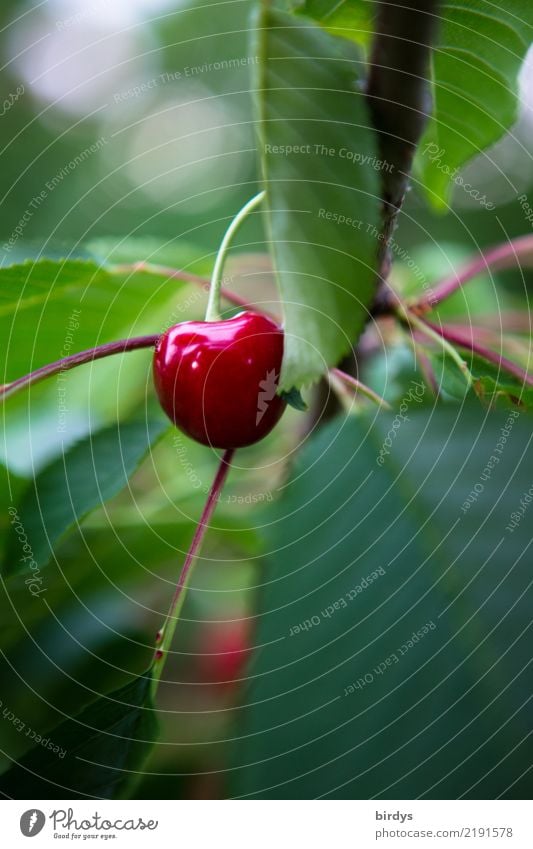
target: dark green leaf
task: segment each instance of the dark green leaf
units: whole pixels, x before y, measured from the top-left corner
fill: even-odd
[[[148,671],[125,686],[96,700],[76,716],[67,719],[41,739],[35,739],[35,746],[20,761],[0,777],[0,792],[13,799],[102,798],[115,798],[122,795],[127,787],[142,775],[142,767],[156,738],[157,726],[151,695],[152,671]]]
[[[280,392],[280,397],[290,406],[299,411],[303,412],[308,410],[308,405],[304,400],[299,390],[294,387],[290,390]]]
[[[351,43],[334,38],[310,22],[270,10],[264,2],[257,22],[259,66],[257,84],[257,103],[260,153],[267,196],[266,202],[268,229],[276,273],[283,302],[286,339],[284,362],[280,384],[285,391],[317,380],[327,366],[336,363],[355,341],[365,322],[375,283],[375,258],[378,246],[379,192],[379,161],[363,95],[356,83],[359,55]]]
[[[533,510],[531,467],[532,418],[520,413],[489,414],[478,406],[424,411],[413,401],[403,411],[403,422],[393,414],[335,420],[305,447],[284,496],[268,515],[266,546],[271,553],[262,594],[256,650],[235,732],[238,738],[231,795],[267,798],[498,798],[530,798],[532,787],[528,738],[533,731],[530,697],[532,575],[531,570],[531,525]]]
[[[4,562],[5,574],[19,574],[27,572],[30,579],[52,556],[55,545],[72,525],[81,521],[85,515],[121,491],[151,447],[169,425],[161,418],[151,418],[144,421],[131,421],[121,425],[114,425],[86,438],[44,469],[28,487],[13,511]],[[29,551],[22,548],[29,545]]]

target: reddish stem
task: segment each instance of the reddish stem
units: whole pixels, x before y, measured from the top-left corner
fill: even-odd
[[[511,374],[519,380],[527,383],[533,386],[533,376],[517,364],[496,352],[491,350],[462,334],[455,329],[438,325],[423,318],[424,323],[449,342],[458,346],[469,350],[473,353],[494,364]]]
[[[388,402],[377,393],[365,384],[360,381],[356,378],[336,367],[332,367],[329,371],[334,375],[353,388],[356,392],[360,392],[375,402],[379,406],[389,410],[392,409]]]
[[[446,299],[468,282],[480,274],[492,269],[497,270],[512,267],[516,265],[520,266],[520,260],[527,260],[533,264],[533,236],[527,235],[494,247],[480,257],[469,262],[462,269],[439,282],[409,308],[419,311],[429,311]]]
[[[203,287],[208,294],[210,286],[210,281],[206,278],[192,273],[166,266],[141,261],[131,264],[123,264],[113,266],[112,270],[119,273],[132,273],[142,271],[154,274],[165,276],[170,279],[177,279],[182,281],[194,283]],[[229,302],[235,305],[248,309],[251,307],[250,303],[239,295],[223,286],[221,292],[222,296]]]
[[[221,459],[217,473],[211,487],[182,568],[164,625],[158,632],[156,639],[156,647],[154,655],[154,680],[158,681],[160,677],[164,663],[168,654],[179,615],[185,596],[187,581],[219,499],[220,494],[229,472],[235,449],[227,449]]]
[[[0,400],[8,397],[25,386],[32,385],[48,377],[71,369],[77,366],[119,353],[155,346],[159,337],[157,334],[125,339],[95,347],[81,352],[46,365],[12,382],[0,387]]]

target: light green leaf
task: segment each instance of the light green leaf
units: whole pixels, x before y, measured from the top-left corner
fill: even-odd
[[[18,504],[14,506],[4,562],[4,572],[9,575],[28,571],[28,579],[36,574],[36,568],[45,565],[52,555],[56,544],[71,526],[81,521],[89,512],[120,492],[152,446],[167,428],[169,424],[159,417],[117,424],[91,435],[68,450],[63,456],[46,467],[27,488]],[[32,571],[29,565],[32,561],[36,564]],[[29,551],[24,549],[24,545],[29,546]]]
[[[379,162],[375,156],[374,134],[370,129],[363,95],[356,85],[358,52],[348,43],[332,37],[313,24],[270,9],[264,3],[257,21],[257,53],[260,58],[256,88],[260,153],[265,184],[268,231],[284,312],[286,340],[280,387],[286,390],[316,381],[328,365],[335,364],[356,340],[364,324],[375,287],[375,258],[378,246],[379,190]]]
[[[373,21],[375,5],[374,0],[342,0],[333,4],[330,0],[297,0],[293,4],[294,11],[311,18],[319,23],[332,34],[347,38],[365,47],[369,45],[373,32]]]
[[[162,326],[162,317],[167,313],[170,317],[172,300],[183,285],[179,281],[144,272],[118,274],[109,272],[96,263],[88,260],[74,260],[62,261],[42,260],[37,262],[29,262],[0,269],[0,360],[2,364],[0,382],[6,383],[34,369],[73,353],[128,335],[140,335],[147,332],[158,333]]]
[[[478,356],[473,356],[464,350],[458,349],[463,354],[474,379],[471,394],[476,394],[484,405],[507,409],[515,406],[524,411],[533,409],[533,387],[504,370]],[[428,352],[436,378],[445,397],[457,400],[464,400],[468,390],[464,377],[459,371],[455,362],[447,355],[441,352],[431,351]]]
[[[287,485],[286,496],[265,515],[267,565],[255,638],[256,652],[245,677],[247,682],[234,733],[238,740],[232,765],[231,795],[258,798],[310,799],[320,797],[347,799],[480,798],[530,798],[530,750],[524,742],[533,728],[528,706],[533,588],[531,569],[531,476],[532,418],[516,411],[490,415],[478,406],[422,411],[415,388],[399,420],[393,414],[335,420],[307,444]]]
[[[533,38],[533,4],[527,0],[508,0],[504,3],[492,3],[485,0],[461,0],[443,5],[440,34],[434,56],[434,113],[420,146],[418,157],[418,169],[429,198],[436,207],[447,207],[451,185],[457,170],[504,135],[517,118],[517,80],[521,65]],[[491,204],[490,198],[485,198],[485,205]]]

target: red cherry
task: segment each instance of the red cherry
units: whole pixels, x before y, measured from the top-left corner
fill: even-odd
[[[280,418],[286,406],[285,401],[276,394],[283,355],[283,331],[273,320],[263,315],[248,311],[226,321],[200,322],[190,321],[173,326],[160,338],[154,356],[154,380],[160,403],[169,417],[180,429],[199,442],[218,448],[236,448],[253,444],[270,432]]]

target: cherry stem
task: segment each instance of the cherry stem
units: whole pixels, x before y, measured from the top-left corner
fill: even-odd
[[[329,370],[330,375],[339,379],[357,392],[360,392],[379,406],[390,411],[392,408],[390,404],[376,392],[356,378],[339,369],[339,368],[334,367]]]
[[[220,320],[220,305],[222,285],[222,273],[229,249],[233,238],[248,215],[258,207],[265,197],[265,191],[261,191],[245,204],[232,221],[224,235],[218,251],[213,270],[211,279],[208,302],[205,317],[205,321],[216,321]]]
[[[153,679],[155,688],[160,679],[166,659],[169,653],[172,641],[186,595],[187,582],[214,512],[221,492],[229,472],[235,449],[227,449],[221,460],[192,540],[184,562],[164,624],[157,634],[153,668]]]
[[[519,380],[533,386],[533,375],[531,375],[524,369],[507,358],[495,352],[476,342],[472,338],[462,334],[455,329],[440,326],[426,320],[423,323],[442,338],[448,342],[469,350],[489,362],[493,363],[503,370],[511,374]]]
[[[498,270],[512,267],[516,265],[520,266],[520,259],[526,259],[533,263],[533,236],[527,235],[499,245],[491,249],[481,256],[470,261],[458,271],[440,281],[419,299],[410,304],[410,308],[425,312],[431,310],[477,276],[491,269]]]
[[[14,394],[27,386],[35,384],[46,378],[84,364],[116,354],[155,346],[158,340],[158,335],[139,336],[104,344],[61,359],[46,365],[21,377],[10,383],[0,386],[0,399],[4,399]]]

